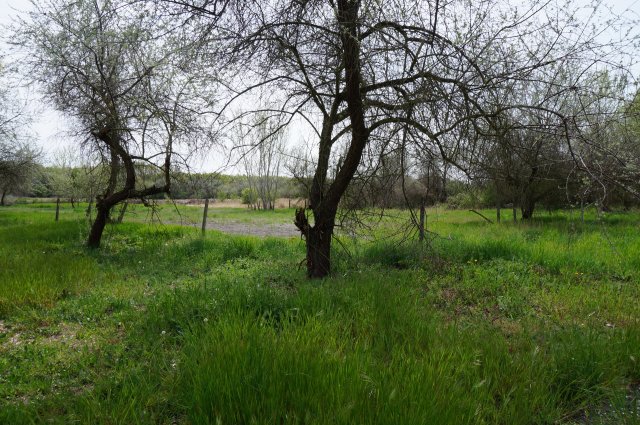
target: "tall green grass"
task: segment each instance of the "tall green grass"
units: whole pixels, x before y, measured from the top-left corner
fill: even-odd
[[[53,224],[48,208],[25,210],[18,206],[0,210],[0,423],[52,423],[371,424],[465,424],[640,423],[637,385],[640,380],[640,309],[636,252],[639,238],[634,214],[608,224],[596,221],[578,225],[564,216],[527,225],[487,225],[462,212],[431,213],[431,228],[436,234],[428,245],[352,240],[334,248],[335,274],[324,281],[307,281],[304,275],[304,244],[299,240],[231,236],[209,231],[204,239],[194,228],[128,222],[108,227],[101,251],[88,251],[82,247],[87,228],[80,210]]]

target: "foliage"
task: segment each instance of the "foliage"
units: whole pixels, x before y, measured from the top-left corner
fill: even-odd
[[[258,199],[257,192],[253,189],[252,189],[248,187],[241,190],[241,199],[243,204],[250,205],[255,205]]]

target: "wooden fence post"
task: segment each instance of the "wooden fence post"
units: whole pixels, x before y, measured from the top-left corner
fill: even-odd
[[[425,231],[426,213],[425,204],[423,201],[420,206],[419,227],[419,242],[423,242],[425,238]]]
[[[204,212],[203,210],[202,228],[201,226],[202,235],[204,235],[206,231],[206,226],[207,218],[209,203],[209,198],[206,198],[205,201]]]

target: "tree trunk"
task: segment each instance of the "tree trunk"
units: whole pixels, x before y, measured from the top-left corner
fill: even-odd
[[[445,162],[445,165],[443,166],[442,183],[442,188],[439,201],[442,203],[446,202],[447,198],[448,198],[447,187],[447,182],[448,166]]]
[[[357,27],[359,3],[349,0],[338,0],[336,9],[343,49],[341,54],[344,65],[344,100],[338,97],[334,98],[331,108],[324,116],[319,145],[318,159],[310,192],[309,207],[313,211],[315,222],[314,227],[310,226],[303,208],[296,210],[296,226],[305,237],[307,249],[307,273],[310,278],[321,278],[330,274],[330,247],[338,206],[361,161],[364,150],[368,142],[369,132],[366,126],[364,115],[364,105],[361,95],[362,77],[360,67],[360,45]],[[336,123],[342,121],[338,119],[341,102],[346,101],[351,128],[351,139],[341,166],[327,189],[326,185],[333,140],[332,133]]]
[[[87,217],[90,225],[92,225],[92,212],[93,198],[92,196],[89,200],[88,206],[86,212]]]
[[[92,225],[88,239],[87,244],[89,248],[96,248],[96,249],[100,247],[101,239],[103,232],[108,220],[110,209],[111,208],[101,201],[96,204],[96,215],[95,220]]]
[[[319,226],[317,225],[309,229],[306,240],[307,256],[307,274],[309,278],[322,278],[328,276],[331,270],[330,251],[331,251],[332,225]]]
[[[331,260],[330,262],[331,242],[336,212],[335,210],[330,210],[327,215],[314,211],[314,215],[316,223],[313,227],[309,224],[305,208],[297,208],[295,215],[295,219],[294,223],[305,238],[307,253],[306,259],[307,267],[307,276],[310,278],[322,278],[328,276],[331,271]]]
[[[529,220],[532,218],[535,205],[535,201],[534,201],[529,197],[527,197],[522,204],[521,208],[522,220]]]
[[[60,202],[60,198],[57,198],[56,201],[55,219],[56,222],[60,221],[59,220],[59,216]]]
[[[3,190],[0,199],[0,206],[5,206],[5,202],[6,190]]]

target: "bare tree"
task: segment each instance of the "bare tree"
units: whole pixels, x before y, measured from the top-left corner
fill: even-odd
[[[31,178],[37,170],[40,156],[40,151],[35,149],[24,143],[8,143],[0,141],[0,206],[4,206],[6,195],[12,193],[16,194],[27,189]]]
[[[29,19],[16,24],[16,44],[27,51],[21,64],[25,75],[41,85],[45,97],[58,109],[76,120],[80,136],[88,143],[94,145],[111,170],[105,190],[97,197],[95,218],[87,242],[90,247],[98,247],[111,210],[117,204],[131,198],[144,199],[149,196],[169,192],[171,171],[182,146],[187,146],[200,116],[195,94],[208,90],[193,80],[190,73],[197,65],[184,48],[180,35],[172,32],[171,23],[156,16],[153,9],[144,4],[118,0],[73,1],[52,0],[35,3]],[[145,185],[138,173],[142,164],[158,170],[163,177],[151,185]]]
[[[239,151],[250,191],[256,194],[256,208],[266,210],[274,210],[278,191],[279,175],[282,161],[284,145],[284,135],[282,129],[273,129],[273,124],[264,116],[257,116],[257,122],[251,125],[240,125],[238,133],[239,139],[236,147]]]
[[[558,5],[534,0],[517,9],[499,1],[458,2],[347,0],[322,0],[269,2],[255,0],[232,5],[231,13],[242,7],[242,14],[231,15],[225,35],[236,41],[230,52],[240,58],[232,74],[244,78],[232,78],[227,85],[232,98],[227,105],[257,90],[268,95],[272,108],[256,108],[255,114],[269,113],[284,116],[283,125],[293,122],[306,122],[318,138],[316,164],[309,193],[313,220],[309,220],[308,210],[297,210],[295,222],[307,243],[307,272],[310,277],[323,277],[330,273],[331,240],[342,199],[354,178],[369,161],[362,162],[365,156],[375,157],[377,149],[394,139],[421,150],[434,150],[445,161],[467,172],[478,152],[478,139],[494,132],[493,118],[507,111],[543,110],[554,122],[541,125],[568,132],[571,117],[554,110],[553,102],[531,99],[504,102],[492,93],[513,92],[514,82],[540,81],[546,85],[547,99],[554,99],[572,89],[553,76],[568,64],[583,71],[610,58],[618,45],[598,42],[597,35],[603,30],[577,19],[571,4]],[[215,16],[227,2],[175,1],[169,3],[182,6],[197,16]]]
[[[41,154],[40,150],[31,146],[28,130],[29,118],[24,106],[17,101],[16,92],[11,86],[7,78],[7,71],[4,64],[0,61],[0,205],[4,206],[6,195],[10,193],[16,193],[26,189],[37,168]]]

